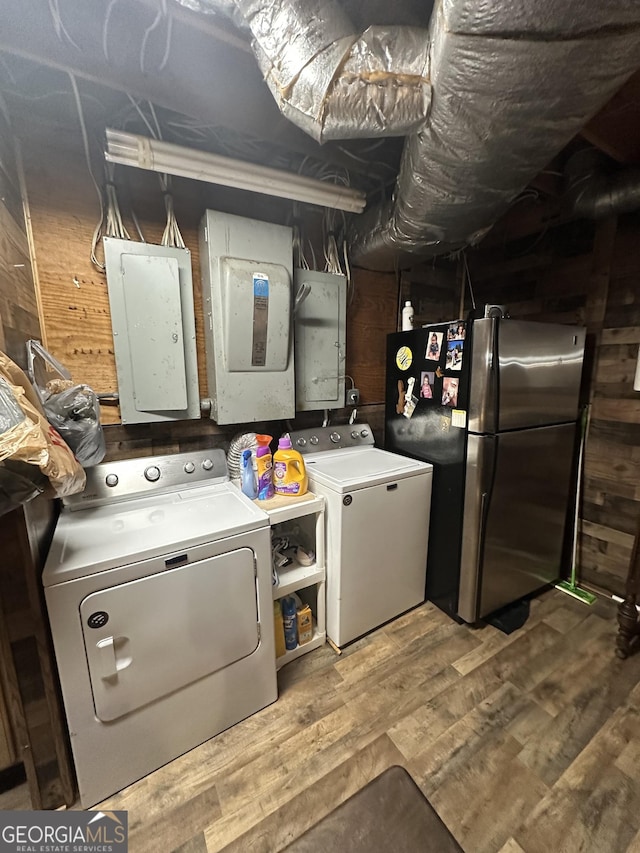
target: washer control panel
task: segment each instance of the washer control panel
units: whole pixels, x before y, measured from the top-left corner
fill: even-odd
[[[104,463],[86,469],[87,482],[83,492],[64,499],[65,505],[70,509],[79,509],[164,491],[178,491],[182,486],[207,485],[228,480],[226,456],[222,449],[207,450],[163,456],[121,460]]]
[[[308,454],[322,451],[363,446],[373,446],[375,442],[371,428],[367,423],[351,424],[307,429],[293,432],[290,435],[293,447],[303,454]]]

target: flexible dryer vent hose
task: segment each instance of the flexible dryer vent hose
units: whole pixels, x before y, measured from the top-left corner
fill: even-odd
[[[241,463],[243,450],[248,449],[255,449],[257,445],[256,433],[249,433],[239,434],[232,439],[230,443],[227,455],[227,463],[229,476],[232,480],[241,478]]]

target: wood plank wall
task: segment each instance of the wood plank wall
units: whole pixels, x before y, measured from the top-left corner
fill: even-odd
[[[588,350],[585,366],[583,400],[592,404],[587,441],[579,545],[579,569],[582,579],[615,594],[622,595],[640,509],[640,397],[632,388],[640,335],[640,213],[597,223],[582,221],[561,223],[556,210],[548,212],[531,210],[508,215],[482,247],[470,254],[471,277],[477,301],[506,304],[513,318],[586,325],[588,332]]]
[[[4,556],[0,577],[0,676],[9,709],[15,753],[12,757],[24,763],[33,806],[37,808],[58,806],[73,799],[73,781],[62,711],[54,677],[55,668],[50,639],[43,614],[44,606],[40,575],[55,516],[55,503],[45,498],[38,498],[27,506],[0,517],[0,540]],[[41,336],[37,295],[32,273],[13,133],[0,111],[0,349],[25,368],[25,340]]]
[[[45,138],[41,132],[26,134],[21,139],[47,341],[50,351],[69,368],[75,380],[85,382],[99,392],[117,392],[117,386],[106,279],[88,260],[91,237],[98,215],[97,203],[78,135],[55,130]],[[354,271],[354,288],[348,312],[347,372],[356,379],[363,396],[358,418],[370,420],[379,444],[383,442],[384,348],[386,332],[395,330],[396,281],[393,275]],[[267,221],[286,222],[290,204],[279,200],[174,178],[173,185],[176,214],[192,258],[200,396],[207,397],[198,234],[199,221],[207,207]],[[106,431],[109,459],[227,445],[235,433],[263,428],[276,436],[292,424],[218,426],[210,420],[144,425],[119,425],[119,408],[103,406],[101,415]],[[164,206],[156,175],[121,168],[116,176],[122,210],[126,213],[132,202],[147,241],[159,243],[164,225]],[[304,414],[293,423],[293,428],[319,423],[322,414]],[[344,409],[333,413],[332,423],[346,422],[351,410]],[[127,226],[133,236],[133,226],[127,216]]]

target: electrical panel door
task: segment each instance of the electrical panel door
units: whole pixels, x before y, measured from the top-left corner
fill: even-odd
[[[209,210],[203,218],[200,237],[208,385],[212,403],[210,416],[220,424],[291,418],[295,415],[294,361],[292,317],[292,232],[290,228]]]
[[[345,394],[346,278],[342,275],[296,269],[294,275],[294,317],[295,339],[296,404],[298,411],[343,408]]]
[[[155,421],[200,418],[200,410],[191,268],[191,257],[188,250],[104,237],[105,259],[122,423],[142,423]]]

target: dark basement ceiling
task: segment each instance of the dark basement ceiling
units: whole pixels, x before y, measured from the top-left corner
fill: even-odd
[[[222,15],[200,15],[168,0],[167,7],[172,23],[167,60],[167,20],[149,32],[161,3],[152,0],[2,0],[0,7],[0,91],[17,121],[27,117],[76,129],[77,117],[67,71],[76,75],[89,125],[97,128],[110,125],[146,134],[128,95],[142,106],[149,100],[157,106],[166,139],[249,160],[267,163],[281,168],[313,170],[323,163],[349,168],[352,184],[366,191],[373,202],[394,186],[403,139],[356,140],[320,145],[290,123],[279,112],[257,66],[246,35]],[[615,158],[624,139],[624,151],[617,159],[627,163],[640,148],[640,123],[637,119],[639,85],[637,74],[617,97],[617,106],[605,122],[594,119],[585,132],[587,140]],[[394,24],[427,26],[432,4],[413,0],[343,0],[355,25]],[[560,182],[546,182],[538,191],[559,193]]]

